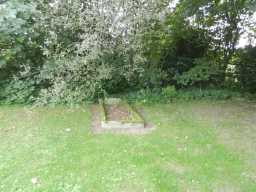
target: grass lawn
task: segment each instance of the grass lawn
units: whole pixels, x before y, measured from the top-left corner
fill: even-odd
[[[0,106],[0,192],[109,192],[141,192],[145,191],[160,192],[170,192],[174,191],[185,192],[189,191],[202,192],[212,191],[217,192],[256,192],[256,104],[239,101],[199,101],[197,102],[180,102],[163,105],[137,106],[144,109],[145,118],[158,127],[151,134],[143,135],[117,135],[111,134],[93,135],[90,131],[90,116],[89,105],[71,109],[61,106],[53,108],[45,107],[32,109],[28,107],[14,106]]]

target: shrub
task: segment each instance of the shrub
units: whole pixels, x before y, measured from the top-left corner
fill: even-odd
[[[143,89],[138,91],[132,92],[130,92],[121,96],[122,97],[130,102],[141,103],[168,103],[172,101],[175,97],[176,95],[176,91],[174,86],[169,86],[165,88],[146,89]]]
[[[220,89],[192,89],[190,90],[182,90],[178,91],[176,99],[181,100],[199,100],[203,99],[214,100],[223,100],[230,99],[235,97],[239,97],[241,96],[240,93],[231,91],[230,90]]]
[[[166,98],[169,99],[175,98],[177,96],[177,92],[174,86],[168,86],[164,88],[162,88],[161,95]]]
[[[255,58],[256,52],[256,47],[248,47],[243,50],[241,50],[238,56],[239,57],[236,64],[237,64],[237,76],[239,81],[241,85],[242,90],[247,91],[251,93],[256,93],[256,56]]]
[[[141,103],[149,104],[156,103],[168,103],[173,102],[177,100],[182,100],[186,101],[195,100],[201,100],[205,99],[210,100],[224,100],[234,98],[241,97],[240,93],[228,90],[220,89],[200,89],[180,90],[176,91],[173,85],[168,87],[160,89],[155,89],[149,90],[151,89],[140,90],[135,92],[131,92],[121,96],[126,99],[130,102]]]
[[[218,74],[218,71],[216,63],[215,64],[213,60],[210,60],[206,58],[197,58],[199,59],[195,59],[193,63],[195,66],[193,67],[189,70],[185,72],[180,75],[176,75],[175,78],[177,82],[177,84],[183,87],[193,86],[197,86],[202,87],[205,85],[209,85],[210,81],[212,81],[214,76]]]

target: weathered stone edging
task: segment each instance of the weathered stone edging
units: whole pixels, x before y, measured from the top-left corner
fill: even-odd
[[[126,102],[120,99],[114,98],[109,98],[111,99],[100,100],[99,105],[100,103],[100,109],[101,127],[104,129],[142,129],[145,127],[145,123],[143,118],[141,117],[139,113],[138,113]],[[119,104],[119,103],[123,106],[129,111],[131,118],[131,119],[124,120],[120,121],[115,121],[108,119],[107,111],[105,106],[106,104],[110,105]]]

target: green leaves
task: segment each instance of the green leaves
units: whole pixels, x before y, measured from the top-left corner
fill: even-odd
[[[195,66],[188,71],[183,73],[180,75],[176,75],[175,79],[176,79],[178,84],[186,87],[188,86],[192,86],[198,84],[203,85],[201,84],[206,83],[214,77],[214,75],[217,75],[218,73],[216,63],[205,58],[198,58],[200,59],[195,59],[194,64]]]
[[[34,27],[33,23],[34,21],[33,17],[35,16],[36,12],[36,7],[35,3],[26,1],[16,0],[10,0],[0,4],[0,74],[0,81],[5,83],[1,89],[1,97],[5,98],[6,102],[11,103],[23,103],[28,101],[35,90],[35,83],[33,75],[28,74],[30,78],[24,78],[25,70],[23,65],[32,66],[40,63],[41,54],[38,50],[39,45],[35,42]],[[37,59],[36,63],[33,62]]]
[[[169,0],[136,1],[128,0],[107,0],[103,2],[96,0],[87,1],[79,0],[48,1],[42,0],[31,1],[27,0],[10,0],[0,4],[0,81],[8,82],[4,88],[9,98],[15,98],[20,101],[31,97],[39,103],[64,103],[81,102],[85,100],[92,100],[104,94],[120,93],[129,89],[154,88],[170,85],[175,85],[176,87],[205,86],[218,82],[224,82],[228,64],[233,62],[232,58],[236,50],[235,46],[238,41],[242,27],[247,26],[243,23],[252,11],[245,0],[223,1],[195,0],[191,1],[185,0],[179,1],[176,9],[171,9]]]
[[[243,90],[248,91],[252,93],[256,93],[256,56],[255,58],[256,52],[256,47],[250,47],[250,46],[241,51],[240,49],[236,63],[235,61],[237,71],[236,72],[238,78],[241,86]]]

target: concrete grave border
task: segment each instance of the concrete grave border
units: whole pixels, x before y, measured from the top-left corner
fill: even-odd
[[[109,99],[101,100],[99,101],[100,105],[101,127],[104,129],[143,129],[145,128],[145,124],[144,120],[137,111],[134,110],[127,102],[122,100],[118,98],[107,98]],[[120,121],[116,121],[110,120],[109,121],[106,109],[106,105],[118,104],[120,103],[128,109],[130,116],[129,114],[130,119]]]

